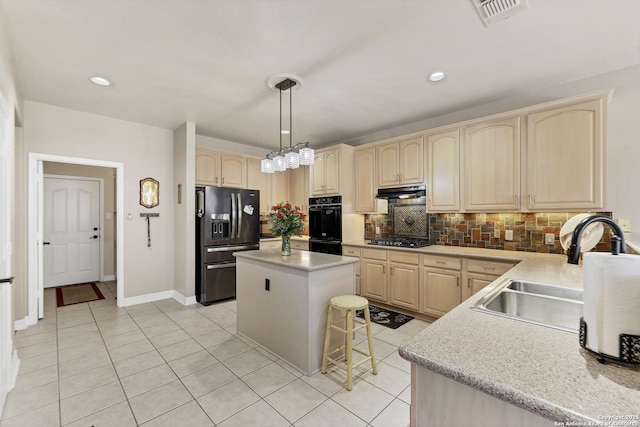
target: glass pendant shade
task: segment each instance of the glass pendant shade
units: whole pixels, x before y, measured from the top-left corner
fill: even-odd
[[[273,173],[275,172],[275,168],[273,160],[269,159],[262,159],[261,164],[261,172],[264,173]]]
[[[286,170],[286,160],[284,156],[278,155],[273,160],[274,164],[274,168],[276,172],[281,172]]]
[[[285,154],[286,163],[286,167],[289,169],[295,169],[299,167],[300,165],[300,158],[299,154],[293,151],[289,151],[289,152]]]
[[[300,164],[301,165],[313,165],[314,163],[314,150],[310,148],[306,147],[299,150]]]

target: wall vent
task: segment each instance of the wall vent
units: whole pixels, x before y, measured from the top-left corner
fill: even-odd
[[[494,22],[506,19],[520,12],[528,9],[528,5],[527,0],[472,0],[472,1],[485,27]]]

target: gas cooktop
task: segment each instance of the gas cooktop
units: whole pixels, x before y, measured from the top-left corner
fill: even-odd
[[[374,238],[368,243],[371,245],[383,246],[400,247],[418,248],[419,247],[429,246],[430,244],[428,239],[408,238],[392,238],[378,239]]]

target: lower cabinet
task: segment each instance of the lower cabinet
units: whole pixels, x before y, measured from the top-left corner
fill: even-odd
[[[305,239],[301,239],[291,238],[290,243],[291,249],[302,250],[308,251],[309,249],[309,241]]]
[[[463,301],[479,291],[515,266],[518,262],[502,261],[491,261],[476,259],[465,259],[466,284],[462,288],[462,299]]]
[[[362,249],[361,268],[361,294],[363,297],[387,303],[389,296],[388,289],[387,266],[387,250],[367,249]]]
[[[461,292],[462,270],[461,272],[462,264],[461,259],[453,257],[439,257],[424,255],[423,258],[422,277],[420,285],[420,304],[419,311],[436,317],[440,317],[458,305],[462,301]]]
[[[359,258],[361,257],[361,248],[359,247],[347,246],[343,246],[343,256],[349,256]],[[362,295],[361,286],[361,262],[356,263],[356,295]]]
[[[393,305],[416,311],[419,309],[419,254],[412,254],[400,252],[390,252],[389,257],[389,282],[390,288],[389,303]]]

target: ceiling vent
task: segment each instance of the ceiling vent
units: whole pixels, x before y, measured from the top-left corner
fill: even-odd
[[[520,12],[528,9],[528,5],[527,0],[472,0],[475,7],[485,26],[485,27],[494,22],[510,18],[512,16]]]

